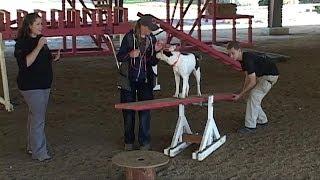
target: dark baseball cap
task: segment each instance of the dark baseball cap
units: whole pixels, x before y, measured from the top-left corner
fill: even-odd
[[[159,29],[159,27],[156,23],[156,19],[151,15],[150,14],[146,14],[142,16],[141,17],[139,20],[140,24],[145,26],[149,28],[151,31],[155,31]]]

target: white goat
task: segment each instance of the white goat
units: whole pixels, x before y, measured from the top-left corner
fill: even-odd
[[[195,55],[191,53],[182,53],[178,51],[174,50],[177,48],[175,46],[171,46],[168,51],[166,50],[162,50],[156,54],[157,58],[164,61],[173,67],[174,77],[175,75],[176,90],[174,96],[178,98],[179,94],[180,76],[183,78],[182,93],[180,94],[180,98],[185,98],[189,93],[189,84],[188,80],[191,73],[192,71],[196,79],[197,85],[197,95],[201,97],[200,84],[200,79],[201,77],[199,64],[198,62],[199,58]]]

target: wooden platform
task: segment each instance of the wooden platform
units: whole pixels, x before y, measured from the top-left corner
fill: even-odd
[[[186,105],[196,103],[207,102],[208,100],[208,95],[204,95],[202,96],[191,96],[183,99],[175,98],[169,98],[157,99],[145,101],[127,103],[123,103],[115,104],[115,108],[118,109],[122,109],[133,110],[137,111],[144,110],[158,109],[166,107],[178,106],[180,104]],[[216,93],[218,94],[214,94],[214,100],[215,102],[222,101],[232,101],[232,94],[230,93]]]

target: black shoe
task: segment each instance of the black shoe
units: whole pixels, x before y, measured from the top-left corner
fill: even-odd
[[[55,154],[52,148],[50,148],[52,147],[48,148],[48,155],[50,156],[54,156]],[[26,150],[26,152],[28,155],[32,155],[32,150]]]
[[[245,128],[238,129],[238,131],[236,132],[243,134],[251,134],[256,132],[256,128],[252,128],[244,127]]]
[[[257,128],[267,128],[268,126],[268,122],[264,123],[257,123]]]
[[[125,144],[125,148],[124,146],[125,151],[130,151],[134,150],[134,145],[132,144]]]
[[[26,152],[28,155],[32,155],[32,150],[26,150]]]
[[[41,162],[48,161],[52,159],[52,157],[48,155],[47,155],[43,157],[34,158],[32,159],[37,160]]]

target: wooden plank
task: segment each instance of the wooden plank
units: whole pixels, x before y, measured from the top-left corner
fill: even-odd
[[[183,142],[194,143],[200,144],[202,139],[202,135],[188,134],[183,134],[182,136],[182,140]]]
[[[236,14],[235,15],[223,16],[218,16],[217,14],[216,18],[217,20],[230,19],[243,19],[254,18],[254,16],[250,15]],[[211,19],[213,19],[213,17],[209,15],[202,15],[202,18]]]
[[[196,103],[206,102],[208,99],[208,95],[205,95],[201,96],[191,96],[183,99],[175,98],[168,98],[158,99],[143,101],[124,103],[115,104],[115,108],[118,109],[122,109],[133,110],[137,111],[144,110],[158,109],[168,107],[177,106],[180,104],[186,105]],[[214,94],[214,101],[231,101],[232,99],[232,94],[222,93],[218,94]]]

